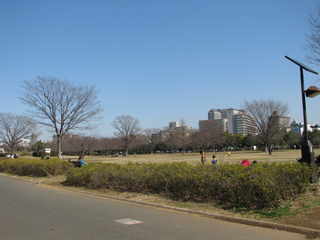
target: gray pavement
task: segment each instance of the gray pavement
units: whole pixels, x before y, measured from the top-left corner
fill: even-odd
[[[282,231],[227,222],[196,215],[150,207],[87,195],[20,181],[0,176],[0,239],[22,239],[26,240],[49,239],[132,239],[222,239],[244,239],[248,240],[255,239],[263,240],[268,239],[293,239],[305,239],[304,235]]]

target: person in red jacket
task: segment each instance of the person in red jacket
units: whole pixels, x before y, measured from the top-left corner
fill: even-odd
[[[250,164],[250,162],[246,159],[244,159],[241,164],[241,165],[245,166],[249,166]]]

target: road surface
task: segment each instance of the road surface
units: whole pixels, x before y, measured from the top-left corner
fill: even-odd
[[[232,223],[189,214],[150,207],[92,196],[25,182],[0,176],[0,239],[6,240],[17,239],[29,240],[46,239],[80,240],[109,239],[115,239],[119,240],[126,239],[134,240],[153,239],[175,239],[192,240],[199,239],[203,240],[207,239],[228,240],[232,239],[257,240],[265,240],[269,239],[286,240],[305,239],[304,235],[275,230]]]

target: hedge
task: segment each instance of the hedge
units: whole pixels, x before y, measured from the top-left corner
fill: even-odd
[[[0,172],[5,172],[20,175],[26,175],[42,177],[52,175],[66,174],[67,178],[66,184],[78,186],[85,186],[95,188],[104,188],[147,193],[159,193],[178,200],[189,200],[205,202],[214,202],[218,204],[233,208],[246,208],[261,209],[265,208],[278,207],[282,200],[293,199],[299,195],[306,192],[310,185],[310,181],[312,174],[310,167],[296,163],[278,163],[252,164],[248,167],[234,164],[225,164],[217,167],[213,165],[191,165],[184,162],[180,163],[129,163],[125,164],[103,163],[89,163],[83,167],[79,168],[74,168],[72,163],[55,159],[50,160],[22,159],[17,159],[8,159],[0,161]]]
[[[51,175],[54,176],[59,175],[65,173],[68,169],[73,168],[73,164],[69,162],[65,161],[61,161],[56,159],[49,160],[31,159],[26,159],[18,158],[16,159],[8,159],[0,161],[0,172],[4,172],[18,175],[27,176],[31,176],[42,177]]]
[[[288,199],[292,199],[306,191],[310,185],[310,180],[312,173],[309,167],[294,163],[253,164],[248,167],[232,164],[228,164],[217,167],[210,165],[206,166],[198,165],[193,166],[186,163],[138,163],[118,164],[90,163],[79,169],[70,169],[67,173],[67,183],[71,185],[82,186],[86,186],[94,188],[104,188],[147,193],[147,192],[164,194],[172,198],[182,200],[191,200],[204,202],[216,202],[227,207],[240,208],[256,208],[260,209],[268,207],[278,207],[281,200]]]

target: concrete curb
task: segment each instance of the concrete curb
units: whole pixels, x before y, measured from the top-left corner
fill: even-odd
[[[57,187],[54,188],[64,189],[63,190],[71,191],[88,195],[91,195],[120,201],[133,203],[143,205],[160,208],[189,213],[200,215],[208,217],[219,220],[237,223],[266,228],[284,231],[290,232],[307,235],[309,239],[313,239],[320,236],[320,230],[313,229],[295,226],[282,224],[273,223],[254,220],[247,219],[228,216],[198,211],[187,209],[168,206],[145,202],[117,197],[100,194],[87,192],[79,190],[67,188]],[[13,177],[0,174],[1,176],[21,181],[29,183],[42,185],[41,183],[33,182]],[[45,183],[43,186],[47,186]],[[51,187],[53,186],[47,185]]]

